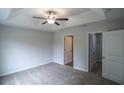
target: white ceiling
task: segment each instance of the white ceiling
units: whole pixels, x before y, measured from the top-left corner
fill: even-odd
[[[30,28],[45,31],[55,31],[55,30],[64,28],[74,26],[81,25],[98,21],[109,19],[113,19],[117,18],[124,17],[124,9],[110,9],[92,8],[54,8],[56,9],[52,8],[0,8],[0,24],[2,24],[14,26]],[[39,16],[46,17],[47,15],[46,11],[50,11],[51,10],[56,12],[56,17],[68,17],[69,19],[69,21],[65,22],[67,21],[61,22],[63,21],[59,21],[60,25],[58,26],[54,24],[52,25],[48,24],[44,24],[44,25],[41,23],[45,21],[43,20],[41,20],[32,18],[32,16]]]

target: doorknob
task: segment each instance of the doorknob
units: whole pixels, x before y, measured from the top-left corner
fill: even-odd
[[[101,57],[104,59],[105,59],[105,56]]]

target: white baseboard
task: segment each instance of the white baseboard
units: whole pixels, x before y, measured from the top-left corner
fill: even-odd
[[[102,73],[102,77],[106,78],[107,79],[111,80],[120,84],[124,84],[124,81],[120,80],[116,78],[114,78],[110,75],[108,74]]]
[[[64,63],[62,63],[54,61],[55,63],[59,64],[64,65]]]
[[[27,67],[21,68],[15,71],[6,72],[4,73],[0,73],[0,76],[4,76],[15,73],[26,70],[36,67],[50,63],[51,63],[50,60],[49,62],[45,62],[40,64],[32,65],[31,65]]]
[[[88,70],[77,67],[74,66],[73,68],[79,70],[86,72],[88,72]]]

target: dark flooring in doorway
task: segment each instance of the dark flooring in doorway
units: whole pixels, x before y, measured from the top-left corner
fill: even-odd
[[[90,72],[91,73],[95,74],[97,76],[102,76],[102,62],[96,62]]]
[[[0,84],[3,85],[115,85],[118,84],[112,81],[93,74],[89,73],[74,69],[71,67],[70,66],[62,65],[55,63],[50,63],[45,65],[44,65],[30,69],[23,71],[19,72],[9,75],[1,77],[0,78]]]
[[[65,64],[65,65],[73,67],[73,63],[72,62],[70,63]]]

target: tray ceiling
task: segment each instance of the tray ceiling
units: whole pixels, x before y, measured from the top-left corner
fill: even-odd
[[[104,20],[113,18],[124,17],[124,14],[123,9],[110,9],[92,8],[0,8],[0,24],[15,26],[28,28],[35,29],[43,31],[54,31],[60,29],[74,26],[83,25],[85,24],[94,22]],[[55,11],[57,17],[68,17],[69,19],[69,21],[65,22],[60,21],[60,26],[54,25],[56,24],[50,25],[52,24],[47,24],[43,25],[42,22],[44,22],[44,20],[40,20],[32,18],[32,16],[39,16],[46,17],[47,15],[47,13],[46,12],[50,10]]]

